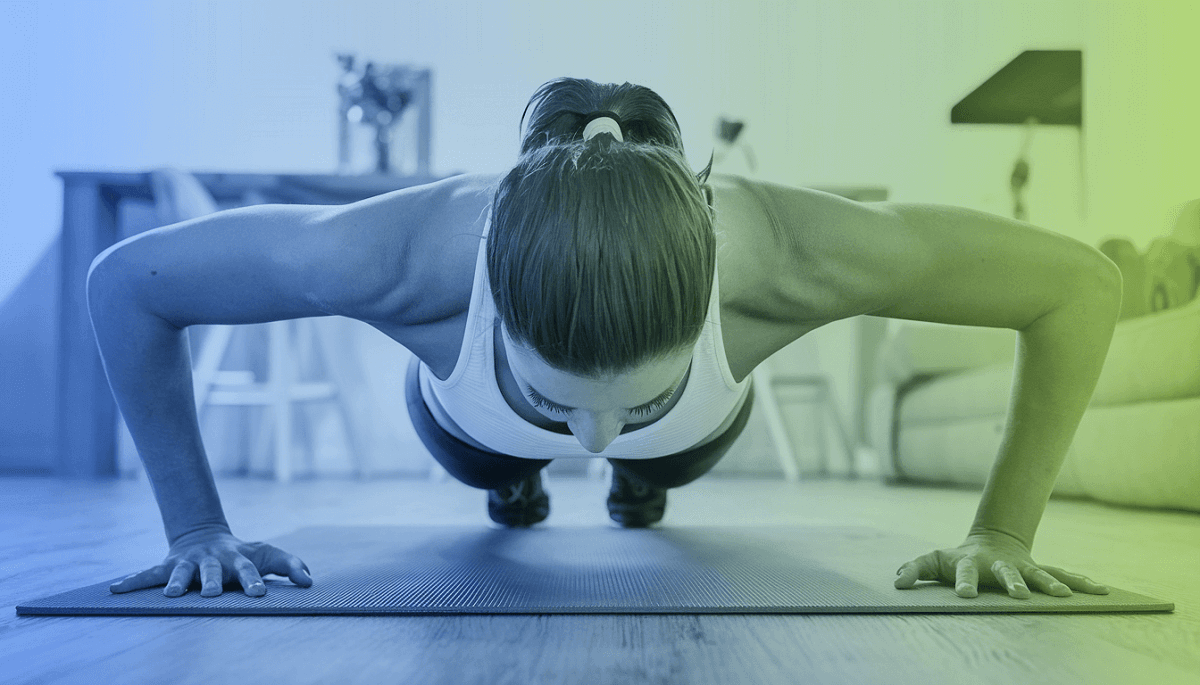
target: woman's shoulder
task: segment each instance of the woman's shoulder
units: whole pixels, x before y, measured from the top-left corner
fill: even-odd
[[[421,291],[421,302],[407,313],[410,325],[440,321],[466,312],[469,305],[478,255],[499,174],[478,173],[456,176],[439,182],[439,188],[430,188],[427,203],[427,216],[414,240],[409,266],[411,280]]]
[[[819,324],[795,307],[793,298],[779,291],[778,270],[787,267],[788,259],[779,252],[783,243],[782,220],[774,210],[762,182],[735,176],[713,174],[707,181],[712,190],[716,222],[722,334],[727,361],[735,380],[740,381],[764,360]]]
[[[331,206],[315,219],[319,232],[328,236],[328,242],[340,246],[332,250],[328,261],[341,263],[344,274],[341,299],[354,304],[339,313],[374,324],[381,324],[402,335],[403,329],[445,319],[469,303],[476,252],[485,226],[494,183],[499,179],[495,174],[463,174],[416,186],[412,186],[344,205]]]
[[[747,294],[757,293],[757,301],[763,305],[763,316],[797,320],[828,322],[855,314],[854,303],[846,301],[855,274],[871,266],[870,254],[886,248],[888,232],[895,233],[896,219],[886,202],[860,202],[832,192],[739,177],[714,175],[713,186],[719,232],[726,232],[734,267],[745,272]]]
[[[722,299],[726,306],[757,319],[776,320],[781,317],[794,318],[798,312],[784,312],[779,307],[780,303],[772,301],[772,294],[777,294],[780,269],[795,271],[806,266],[799,262],[802,252],[796,247],[803,239],[800,235],[813,227],[796,225],[780,205],[780,197],[788,188],[773,183],[736,176],[712,174],[708,182],[712,190],[717,232]]]
[[[717,230],[723,329],[731,366],[749,369],[805,334],[832,321],[864,312],[856,294],[873,251],[886,248],[887,241],[878,239],[894,225],[884,203],[863,203],[826,191],[728,175],[713,175],[708,182],[713,191]]]
[[[461,341],[472,294],[476,260],[494,190],[500,174],[460,174],[431,183],[410,187],[332,209],[330,214],[347,241],[362,245],[347,251],[362,257],[356,272],[360,299],[370,300],[358,318],[398,342],[433,367],[452,366],[458,348],[447,341]]]

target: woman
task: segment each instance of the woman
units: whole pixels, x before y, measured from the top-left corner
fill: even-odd
[[[609,512],[622,526],[648,526],[662,518],[667,489],[689,483],[710,469],[741,430],[752,402],[751,370],[779,349],[825,323],[861,314],[1020,330],[1013,397],[1003,445],[967,538],[959,547],[934,551],[901,566],[896,588],[931,579],[953,585],[960,596],[975,597],[980,584],[1003,587],[1014,597],[1029,597],[1031,588],[1056,596],[1108,590],[1079,575],[1033,563],[1030,552],[1036,528],[1070,441],[1095,386],[1120,308],[1121,275],[1109,259],[1082,243],[1015,221],[954,207],[896,203],[861,204],[811,190],[692,173],[685,160],[678,124],[666,102],[647,88],[563,78],[543,85],[530,101],[519,163],[504,176],[464,175],[342,206],[267,205],[230,210],[133,236],[96,258],[87,284],[94,326],[111,387],[152,481],[171,548],[164,563],[112,585],[113,593],[160,585],[168,596],[180,596],[197,577],[205,597],[220,594],[222,583],[237,578],[248,596],[265,594],[261,575],[275,573],[307,587],[312,581],[301,559],[274,547],[237,540],[224,517],[197,426],[184,328],[197,324],[255,322],[337,314],[366,321],[415,353],[406,391],[415,427],[434,455],[455,478],[488,491],[489,515],[502,525],[531,526],[549,513],[539,471],[554,457],[606,456],[614,463]]]

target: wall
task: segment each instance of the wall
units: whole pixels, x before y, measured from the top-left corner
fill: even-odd
[[[1129,236],[1142,250],[1168,227],[1175,207],[1200,196],[1200,96],[1194,75],[1200,66],[1200,42],[1195,35],[1200,22],[1200,3],[1177,0],[1143,3],[1127,2],[1105,3],[1105,10],[1088,13],[1087,26],[1093,40],[1085,93],[1087,113],[1087,200],[1090,236],[1110,234]]]
[[[949,126],[949,107],[1024,48],[1082,48],[1085,52],[1086,129],[1046,128],[1033,140],[1030,221],[1093,244],[1109,232],[1130,235],[1143,245],[1160,229],[1171,205],[1195,197],[1195,97],[1178,78],[1199,53],[1182,33],[1200,17],[1193,4],[1125,2],[727,2],[613,0],[577,14],[550,0],[514,2],[290,2],[113,0],[106,3],[8,0],[0,3],[0,132],[0,238],[0,377],[10,378],[14,368],[37,368],[39,376],[0,392],[0,468],[26,463],[13,453],[51,440],[42,430],[17,438],[8,425],[42,426],[52,378],[42,376],[53,353],[18,341],[49,337],[47,311],[53,311],[52,244],[61,222],[61,186],[51,172],[57,169],[143,169],[167,164],[193,170],[326,172],[335,168],[335,51],[352,51],[381,62],[411,63],[434,67],[434,172],[505,170],[515,159],[520,111],[537,85],[560,74],[642,83],[658,90],[677,111],[693,167],[707,162],[715,117],[722,114],[749,120],[745,138],[758,155],[757,176],[800,185],[872,184],[888,187],[894,200],[948,203],[1008,214],[1007,178],[1022,135],[1012,126]]]

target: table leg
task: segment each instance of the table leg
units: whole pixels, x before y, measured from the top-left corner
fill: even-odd
[[[58,454],[56,475],[65,478],[86,478],[116,476],[116,406],[102,366],[86,299],[86,278],[92,259],[117,240],[117,198],[96,183],[64,181],[64,202],[60,288],[58,366]]]

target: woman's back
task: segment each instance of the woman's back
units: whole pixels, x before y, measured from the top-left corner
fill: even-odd
[[[388,287],[410,295],[397,295],[393,301],[404,305],[366,322],[405,346],[429,366],[440,379],[448,377],[456,364],[465,332],[479,249],[496,177],[488,174],[471,174],[444,180],[441,191],[424,197],[426,219],[412,239],[412,253],[405,261],[403,277],[398,269]],[[740,382],[764,359],[805,332],[827,321],[818,317],[790,317],[781,323],[780,312],[764,311],[760,305],[766,301],[763,278],[772,271],[767,260],[779,260],[770,213],[753,182],[733,177],[714,176],[710,182],[716,214],[721,317],[727,359],[735,379]],[[337,222],[378,221],[374,214],[390,215],[389,205],[402,202],[400,196],[381,200],[376,207],[347,208]],[[363,293],[379,290],[378,284],[363,284]]]
[[[308,316],[338,315],[365,321],[407,348],[444,379],[453,370],[465,332],[478,251],[499,174],[464,174],[340,206],[266,205],[226,211],[134,236],[99,255],[93,265],[93,277],[92,289],[118,286],[151,313],[176,326],[252,323]],[[873,217],[866,207],[824,194],[716,174],[710,178],[721,277],[720,302],[726,355],[735,378],[740,382],[759,363],[806,332],[838,317],[839,304],[829,296],[825,273],[838,273],[838,258],[821,248],[831,217],[862,224]],[[788,293],[781,293],[781,279],[789,281]],[[803,250],[785,243],[806,242]],[[814,223],[799,221],[810,214]]]

